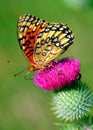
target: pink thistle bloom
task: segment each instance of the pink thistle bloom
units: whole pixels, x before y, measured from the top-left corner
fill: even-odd
[[[79,77],[80,68],[80,64],[79,59],[69,58],[65,58],[57,61],[53,61],[49,66],[42,70],[37,71],[34,77],[34,80],[35,84],[41,88],[43,88],[45,90],[51,90],[60,89],[62,87],[67,86],[65,85],[69,84],[76,79],[77,79],[78,75]]]

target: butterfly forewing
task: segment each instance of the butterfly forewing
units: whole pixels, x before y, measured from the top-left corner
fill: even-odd
[[[21,48],[22,49],[24,54],[27,58],[29,62],[33,65],[37,65],[36,64],[34,60],[34,55],[33,55],[35,47],[35,42],[37,38],[38,33],[39,35],[40,30],[42,30],[45,26],[46,28],[47,23],[45,22],[43,21],[45,20],[39,20],[39,18],[37,18],[31,15],[23,15],[25,16],[21,16],[18,21],[18,26],[17,30],[19,43]]]
[[[20,46],[23,51],[24,54],[27,58],[30,63],[38,69],[46,67],[49,63],[55,59],[61,54],[66,51],[69,46],[73,43],[73,37],[72,32],[67,25],[56,23],[48,23],[43,20],[40,19],[35,17],[36,16],[28,15],[24,15],[19,18],[18,25],[18,38]]]

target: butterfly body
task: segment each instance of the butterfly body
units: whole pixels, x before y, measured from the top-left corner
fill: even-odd
[[[73,37],[72,32],[68,26],[60,23],[51,23],[45,22],[45,21],[35,17],[36,16],[28,15],[23,15],[22,17],[21,15],[18,21],[18,26],[17,30],[18,36],[19,44],[24,54],[28,60],[31,64],[32,65],[28,68],[30,72],[31,71],[35,71],[36,70],[45,68],[47,66],[61,54],[65,52],[69,46],[73,43]]]

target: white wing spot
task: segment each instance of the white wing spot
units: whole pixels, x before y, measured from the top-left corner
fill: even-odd
[[[58,47],[60,44],[58,41],[55,45]]]
[[[55,26],[50,29],[53,30],[53,31],[58,29],[57,28],[57,26],[56,28]]]
[[[20,30],[20,32],[23,32],[24,31],[24,27],[21,27]]]
[[[55,51],[51,51],[51,54],[55,55],[57,53]]]
[[[59,39],[55,38],[54,37],[53,42],[57,42],[58,40]]]
[[[38,50],[37,49],[36,54],[40,54],[41,52],[42,51]]]
[[[51,46],[49,45],[47,46],[46,47],[45,49],[48,51],[51,50]]]

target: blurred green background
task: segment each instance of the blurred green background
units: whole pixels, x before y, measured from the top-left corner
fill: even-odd
[[[51,96],[52,92],[46,92],[39,88],[35,86],[32,80],[25,80],[24,78],[25,72],[14,78],[14,74],[22,70],[29,65],[28,61],[25,58],[21,52],[20,48],[18,44],[16,30],[18,17],[26,13],[29,13],[38,17],[44,19],[49,22],[60,22],[68,24],[72,29],[75,36],[74,44],[69,48],[67,52],[66,52],[60,57],[71,56],[79,58],[81,62],[81,66],[82,80],[88,84],[92,89],[93,85],[93,4],[92,0],[14,0],[16,1],[10,0],[0,0],[0,130],[58,130],[58,127],[53,124],[59,121],[53,113],[51,109]],[[10,62],[9,64],[7,63],[8,59]]]

